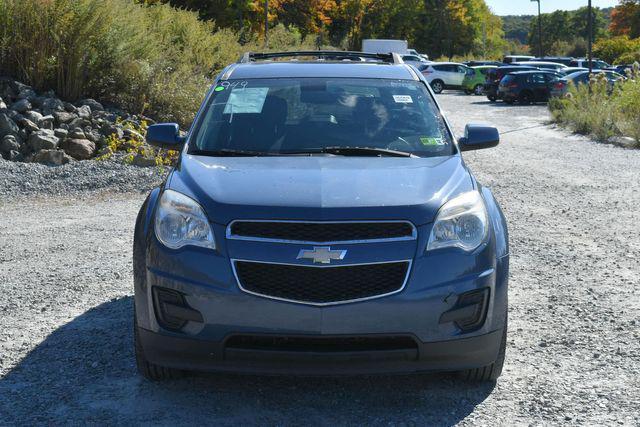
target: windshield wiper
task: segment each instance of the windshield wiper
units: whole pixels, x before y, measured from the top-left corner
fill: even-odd
[[[360,156],[364,155],[375,156],[404,157],[419,157],[408,152],[372,147],[360,147],[338,146],[331,146],[329,147],[324,147],[317,150],[310,150],[310,152],[314,152],[332,154],[346,156]]]
[[[197,155],[217,157],[245,157],[268,156],[274,156],[279,154],[275,152],[268,152],[247,150],[227,149],[220,149],[218,150],[192,150],[187,154]]]

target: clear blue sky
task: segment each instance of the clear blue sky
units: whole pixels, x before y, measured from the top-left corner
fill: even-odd
[[[530,0],[485,0],[487,4],[493,11],[496,15],[530,15],[537,14],[537,3]],[[579,8],[588,4],[588,0],[541,0],[541,9],[543,13],[548,12],[552,12],[559,9],[566,10],[574,10]],[[593,7],[608,7],[615,6],[619,3],[618,0],[592,0]]]

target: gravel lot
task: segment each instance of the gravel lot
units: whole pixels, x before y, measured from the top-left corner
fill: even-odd
[[[640,425],[640,179],[640,152],[590,142],[546,125],[546,106],[512,107],[488,103],[484,98],[448,93],[438,97],[458,133],[467,122],[488,122],[498,126],[504,137],[499,148],[464,154],[480,181],[492,187],[509,220],[512,250],[509,335],[505,373],[495,386],[466,384],[442,375],[305,379],[300,378],[203,375],[156,385],[136,376],[131,345],[132,276],[131,253],[133,221],[147,189],[160,180],[163,172],[120,166],[112,162],[75,164],[54,169],[38,165],[18,165],[0,161],[0,424],[256,424],[490,425],[557,424]]]

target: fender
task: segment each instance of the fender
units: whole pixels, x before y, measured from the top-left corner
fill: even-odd
[[[496,244],[496,258],[499,259],[509,255],[509,244],[507,223],[505,217],[492,192],[487,187],[481,186],[480,190],[484,200],[495,238]]]

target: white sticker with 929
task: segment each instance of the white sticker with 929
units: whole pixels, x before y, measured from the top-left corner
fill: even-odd
[[[413,103],[412,97],[409,95],[393,95],[393,98],[396,103]]]

